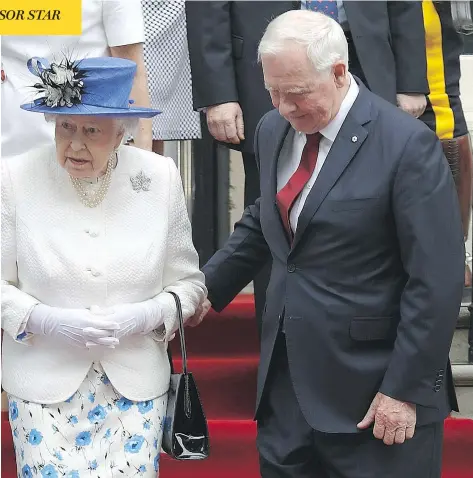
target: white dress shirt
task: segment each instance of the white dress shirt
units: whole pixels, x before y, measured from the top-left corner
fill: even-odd
[[[154,399],[169,390],[170,368],[166,351],[167,341],[178,326],[174,299],[168,292],[176,292],[181,299],[184,318],[191,316],[206,296],[203,273],[199,269],[198,255],[192,243],[191,228],[186,208],[181,179],[173,160],[134,147],[122,146],[118,153],[118,162],[112,174],[110,186],[103,202],[95,208],[88,208],[81,203],[66,171],[56,161],[55,146],[51,145],[2,161],[2,271],[2,328],[4,332],[2,352],[2,380],[5,391],[26,400],[41,403],[57,403],[66,400],[78,389],[93,362],[100,362],[114,387],[127,398],[138,401]],[[135,335],[123,338],[115,349],[99,347],[89,349],[74,347],[44,335],[21,338],[22,326],[36,303],[63,308],[118,307],[122,304],[143,301],[154,298],[163,312],[165,330],[161,334]]]
[[[319,147],[316,166],[312,175],[301,193],[296,199],[290,213],[290,224],[293,231],[296,231],[299,216],[302,210],[306,200],[323,166],[333,144],[347,116],[359,93],[359,88],[353,77],[349,73],[350,81],[350,86],[348,91],[341,104],[339,111],[332,121],[324,128],[320,132],[322,136]],[[277,170],[277,188],[278,192],[285,186],[298,167],[301,160],[303,149],[306,143],[306,135],[291,128],[284,142],[279,158]]]

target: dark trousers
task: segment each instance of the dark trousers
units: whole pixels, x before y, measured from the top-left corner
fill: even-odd
[[[281,332],[274,352],[267,384],[265,388],[262,405],[259,412],[257,445],[260,456],[260,469],[262,478],[440,478],[443,431],[443,423],[436,423],[416,428],[415,437],[401,445],[385,446],[383,442],[374,438],[371,429],[357,434],[329,434],[316,431],[307,424],[300,410],[290,377],[284,336]]]
[[[256,200],[260,195],[260,191],[259,172],[256,164],[255,155],[251,153],[242,153],[245,175],[244,202],[245,208],[250,205],[254,204]],[[266,297],[266,290],[268,285],[271,266],[269,262],[255,278],[253,282],[254,286],[254,291],[256,315],[259,334],[261,335],[262,313],[263,313]]]

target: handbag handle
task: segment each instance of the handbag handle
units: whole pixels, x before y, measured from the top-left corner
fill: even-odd
[[[184,381],[184,412],[188,419],[190,419],[192,414],[192,408],[190,396],[189,383],[189,378],[187,366],[187,356],[185,339],[184,330],[184,325],[182,309],[181,302],[179,296],[175,293],[170,291],[169,293],[172,295],[175,301],[177,310],[179,326],[180,343],[181,347],[182,361],[182,366]]]
[[[173,297],[175,301],[176,305],[179,325],[179,330],[180,340],[182,359],[182,366],[183,374],[187,376],[188,375],[187,364],[187,356],[185,339],[184,330],[184,326],[182,308],[180,299],[178,295],[173,292],[169,292]]]

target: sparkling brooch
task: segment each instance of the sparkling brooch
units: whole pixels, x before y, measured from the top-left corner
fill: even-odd
[[[137,192],[144,191],[149,191],[151,182],[151,178],[147,177],[143,172],[144,171],[140,171],[136,176],[132,177],[130,177],[130,180],[132,184],[133,190]]]

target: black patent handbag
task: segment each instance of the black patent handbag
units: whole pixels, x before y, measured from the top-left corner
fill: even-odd
[[[201,460],[209,457],[209,439],[207,422],[194,378],[187,368],[187,358],[181,302],[177,294],[170,292],[176,303],[179,322],[179,330],[182,358],[182,373],[171,375],[165,424],[162,441],[162,449],[170,456],[178,460]]]

